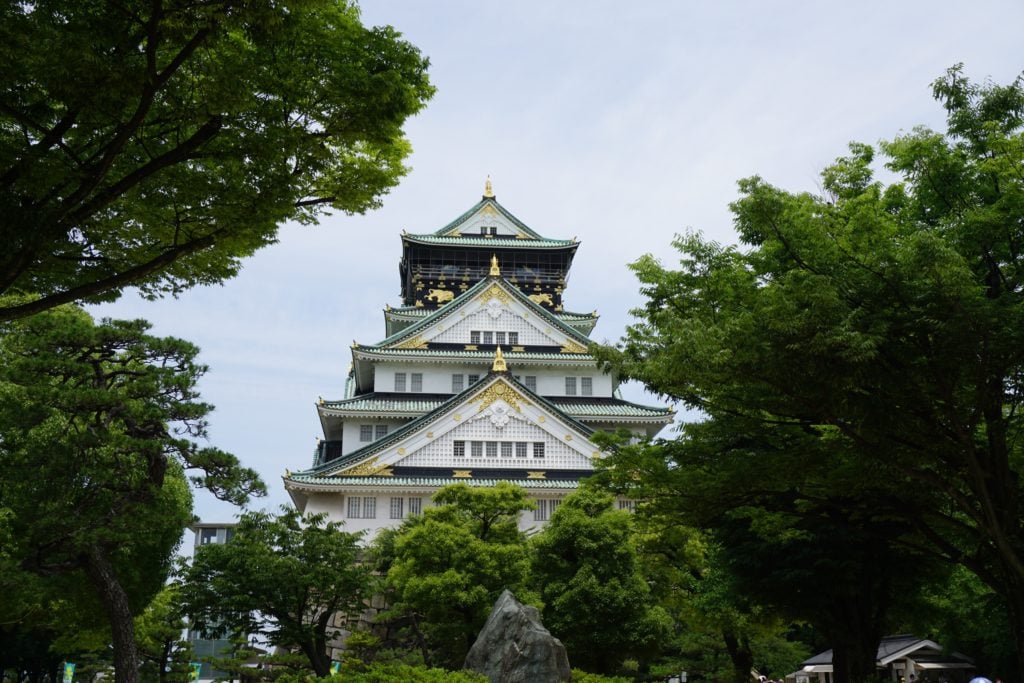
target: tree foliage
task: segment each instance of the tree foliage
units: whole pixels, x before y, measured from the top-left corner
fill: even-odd
[[[234,276],[242,258],[275,241],[278,226],[286,220],[313,221],[324,208],[360,213],[379,204],[380,198],[407,171],[402,162],[411,150],[401,131],[404,121],[421,109],[434,91],[426,76],[427,60],[391,27],[364,28],[355,5],[344,0],[218,1],[163,0],[125,2],[43,0],[7,4],[0,11],[0,61],[6,65],[0,83],[0,236],[0,294],[22,292],[32,299],[0,301],[0,320],[9,320],[67,302],[113,300],[130,285],[153,297]]]
[[[391,554],[386,582],[395,596],[394,613],[411,615],[425,639],[428,651],[435,664],[459,669],[496,600],[504,589],[509,588],[524,602],[534,597],[528,589],[529,555],[526,537],[518,528],[518,515],[533,506],[522,489],[503,482],[492,488],[473,488],[463,483],[442,488],[434,497],[435,506],[425,509],[423,515],[407,519],[393,537],[385,536]]]
[[[754,441],[778,426],[835,442],[867,481],[885,476],[909,494],[895,513],[913,529],[919,550],[964,565],[1007,599],[1014,636],[1024,661],[1024,518],[1021,514],[1021,375],[1024,368],[1024,140],[1024,88],[1020,79],[1007,86],[970,84],[957,66],[934,84],[934,94],[948,112],[946,134],[920,128],[879,146],[902,181],[886,186],[873,178],[874,149],[861,144],[823,173],[824,196],[785,192],[756,177],[739,182],[741,197],[731,206],[743,248],[725,247],[688,234],[674,243],[683,256],[678,270],[669,270],[648,256],[633,265],[648,300],[620,350],[606,355],[628,375],[705,411],[712,422],[740,416]],[[705,467],[715,467],[715,453],[709,450]]]
[[[629,511],[613,510],[613,496],[594,490],[583,490],[568,496],[555,511],[547,525],[532,541],[534,553],[532,579],[544,604],[542,613],[544,625],[564,643],[573,666],[600,673],[614,673],[627,657],[651,657],[671,629],[667,612],[653,605],[652,596],[638,561]]]
[[[329,675],[331,662],[327,643],[340,634],[333,621],[336,613],[357,613],[370,593],[371,579],[369,567],[359,563],[359,535],[342,531],[341,524],[326,521],[325,515],[301,515],[297,510],[284,508],[278,516],[259,511],[242,514],[228,543],[202,546],[186,571],[182,594],[184,609],[195,628],[209,635],[261,635],[272,645],[302,652],[317,675]]]
[[[239,503],[264,489],[255,472],[240,467],[234,456],[203,444],[209,405],[200,402],[195,385],[205,368],[194,360],[198,349],[182,340],[149,336],[145,321],[103,321],[98,324],[78,308],[62,307],[0,328],[0,498],[11,511],[9,523],[13,545],[4,561],[16,571],[3,582],[15,582],[15,591],[0,593],[0,601],[12,605],[5,613],[21,624],[44,623],[50,613],[105,614],[113,640],[118,681],[135,680],[137,655],[132,630],[132,616],[139,613],[163,585],[182,532],[191,519],[191,497],[187,477],[221,497]]]

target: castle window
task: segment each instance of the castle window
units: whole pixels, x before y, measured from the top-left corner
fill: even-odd
[[[484,331],[482,334],[482,343],[486,345],[494,343],[494,335],[492,331]]]
[[[630,512],[635,512],[635,501],[629,500],[618,500],[618,509],[622,510],[626,510]]]
[[[360,518],[361,512],[361,507],[362,499],[359,497],[348,497],[348,503],[347,518],[357,519]]]
[[[568,396],[573,396],[577,394],[577,377],[565,377],[565,394]]]
[[[544,458],[545,454],[545,446],[544,442],[533,442],[533,458]]]
[[[518,344],[518,332],[514,331],[511,331],[507,333],[508,335],[508,344],[513,345]]]
[[[561,500],[547,499],[537,500],[537,507],[534,512],[534,521],[545,521],[549,520],[551,516],[560,504]]]
[[[483,453],[483,442],[477,441],[470,442],[471,448],[471,456],[477,458],[482,457]]]
[[[463,391],[464,387],[464,378],[462,374],[452,374],[452,393],[459,393]]]
[[[399,519],[403,518],[404,498],[400,497],[392,497],[390,500],[390,519]]]
[[[506,333],[503,331],[495,331],[495,343],[498,345],[505,345]]]
[[[375,426],[375,439],[380,439],[387,435],[388,431],[388,426],[385,424],[380,424]]]
[[[516,442],[515,446],[516,450],[516,457],[525,459],[528,455],[528,444],[525,442]]]
[[[465,441],[453,441],[453,457],[465,457]]]
[[[411,373],[411,392],[422,392],[423,388],[423,373]]]
[[[511,458],[513,455],[513,442],[501,442],[501,458]]]
[[[406,373],[395,373],[394,378],[394,392],[406,392]]]
[[[537,376],[524,376],[524,386],[528,389],[533,392],[537,391]]]
[[[498,443],[493,441],[487,441],[486,444],[486,456],[489,458],[493,458],[497,457],[498,453]]]
[[[360,442],[367,443],[373,441],[373,425],[360,425]]]
[[[376,519],[376,498],[372,497],[363,497],[363,512],[362,517],[365,519]]]
[[[580,377],[581,387],[581,394],[585,396],[589,396],[593,395],[593,379],[590,377]]]
[[[409,497],[409,515],[416,515],[421,514],[422,504],[422,497]]]
[[[470,344],[480,344],[480,340],[481,334],[479,330],[474,330],[470,332]]]
[[[472,386],[479,381],[479,375],[475,374],[469,374],[467,377],[468,386]]]

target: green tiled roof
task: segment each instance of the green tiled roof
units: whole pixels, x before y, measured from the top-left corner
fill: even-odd
[[[575,240],[528,239],[498,236],[450,236],[405,234],[402,239],[414,242],[455,247],[464,246],[495,248],[532,249],[542,249],[575,247],[579,245]]]
[[[479,202],[448,224],[435,232],[434,235],[440,236],[456,228],[467,220],[486,205],[489,204],[524,232],[530,236],[537,239],[544,239],[501,205],[494,197],[483,197]]]
[[[421,358],[437,358],[446,356],[463,361],[468,360],[480,360],[489,364],[493,362],[495,352],[489,351],[474,351],[439,349],[406,349],[384,348],[368,345],[356,345],[353,350],[371,355],[396,356],[407,356]],[[531,352],[502,352],[507,362],[518,362],[573,361],[596,362],[590,354],[578,354]]]
[[[322,404],[323,408],[346,411],[373,413],[398,413],[413,416],[431,411],[443,404],[447,397],[433,396],[417,398],[410,394],[408,398],[389,395],[369,394],[344,400],[326,401]],[[619,400],[613,401],[587,401],[582,399],[573,402],[551,401],[560,411],[577,419],[584,419],[589,417],[604,418],[645,418],[662,418],[671,417],[673,411],[669,408],[642,405]]]
[[[423,307],[411,306],[402,306],[400,307],[392,307],[386,310],[386,313],[410,318],[415,317],[420,318],[427,317],[438,309],[428,309]],[[563,311],[550,313],[556,318],[568,324],[580,322],[587,322],[596,320],[599,316],[596,312],[584,313],[576,312]]]
[[[502,480],[524,488],[539,489],[548,489],[577,488],[579,484],[578,480],[521,479],[515,480],[431,477],[381,477],[377,476],[359,477],[326,477],[296,474],[285,478],[294,483],[330,486],[349,486],[404,487],[412,486],[437,487],[460,483],[464,483],[472,487],[493,487]]]

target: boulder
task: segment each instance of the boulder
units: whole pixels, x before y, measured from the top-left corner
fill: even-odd
[[[520,604],[509,590],[505,590],[495,604],[484,626],[466,658],[464,668],[480,673],[488,677],[490,683],[553,683],[571,680],[571,673],[565,647],[542,626],[537,608]]]

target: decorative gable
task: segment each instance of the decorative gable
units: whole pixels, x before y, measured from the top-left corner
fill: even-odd
[[[562,416],[544,401],[510,380],[504,373],[494,373],[485,381],[390,438],[330,472],[324,472],[323,476],[390,476],[394,467],[442,468],[455,470],[494,469],[530,470],[542,472],[548,469],[590,471],[597,449],[589,440],[589,429]]]

